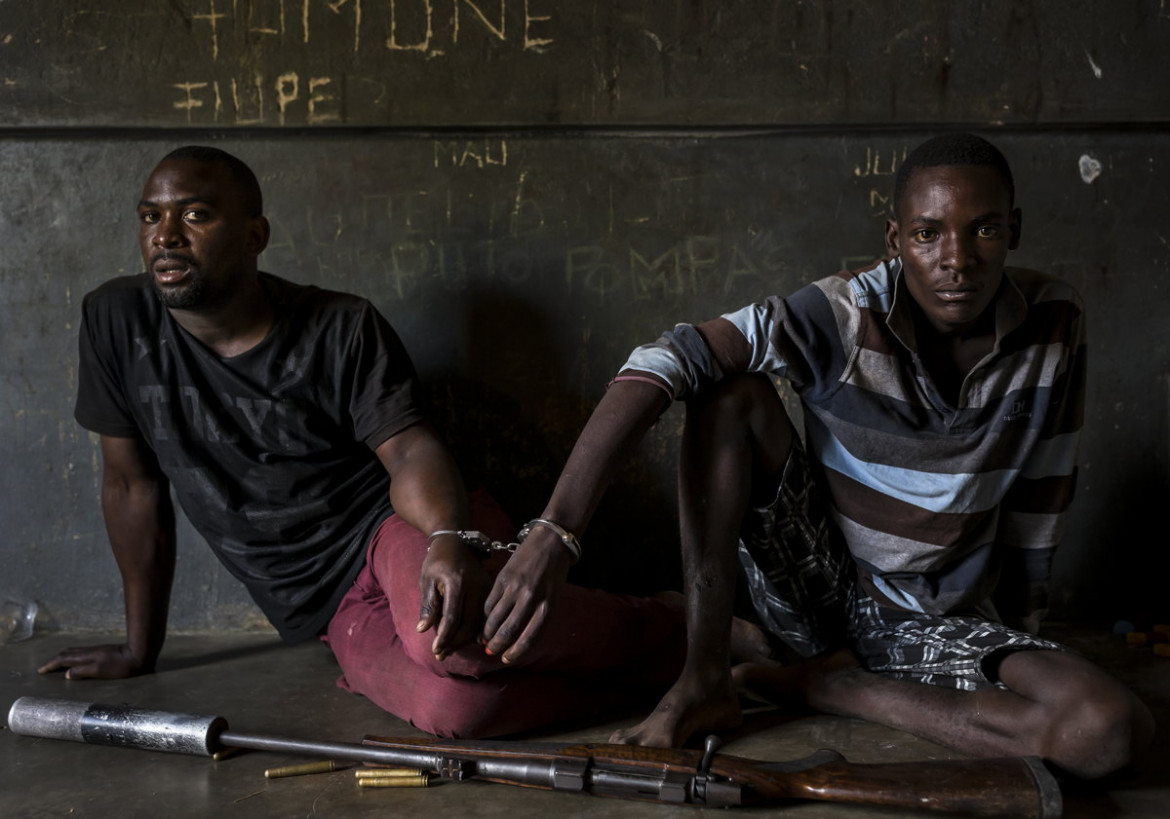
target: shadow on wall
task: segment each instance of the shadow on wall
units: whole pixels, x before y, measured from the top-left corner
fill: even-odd
[[[1095,564],[1094,570],[1084,572],[1084,577],[1099,578],[1093,585],[1074,593],[1080,608],[1102,612],[1110,621],[1125,620],[1132,622],[1139,630],[1170,621],[1170,558],[1165,511],[1170,503],[1166,472],[1153,453],[1131,459],[1126,480],[1111,483],[1091,525],[1096,535],[1092,540],[1098,545],[1085,563]]]
[[[449,369],[423,374],[424,388],[432,408],[432,419],[459,462],[469,487],[482,486],[496,497],[517,527],[542,513],[561,469],[593,407],[596,396],[582,396],[580,372],[591,352],[586,349],[566,350],[547,317],[549,311],[530,304],[506,290],[486,290],[469,295],[460,333],[462,348]],[[578,584],[641,594],[679,586],[679,573],[673,468],[664,476],[659,464],[674,462],[663,450],[663,433],[653,434],[616,478],[583,541],[587,556],[570,575]],[[557,362],[576,362],[570,369]]]

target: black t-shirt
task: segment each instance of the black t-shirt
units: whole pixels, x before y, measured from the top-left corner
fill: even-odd
[[[163,306],[146,274],[107,281],[84,299],[76,420],[85,428],[106,436],[142,438],[152,448],[185,513],[229,571],[241,581],[284,639],[296,643],[321,631],[363,564],[366,545],[376,528],[391,512],[388,495],[389,477],[372,450],[390,437],[422,419],[412,363],[393,329],[368,301],[355,296],[292,283],[262,272],[260,278],[274,305],[274,323],[265,340],[241,355],[222,359],[184,330]]]

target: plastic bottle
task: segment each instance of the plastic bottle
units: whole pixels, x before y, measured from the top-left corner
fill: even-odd
[[[18,595],[4,593],[0,593],[0,643],[18,642],[32,636],[38,611],[37,603],[32,600],[21,599]]]

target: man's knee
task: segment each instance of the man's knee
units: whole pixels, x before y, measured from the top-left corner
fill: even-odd
[[[797,434],[795,428],[772,381],[766,375],[749,373],[728,377],[687,401],[687,426],[690,431],[704,430],[703,437],[728,443],[735,441],[745,442],[758,455],[756,469],[765,473],[781,470]]]
[[[1142,719],[1143,706],[1119,685],[1111,687],[1074,685],[1055,711],[1047,738],[1046,756],[1081,776],[1089,778],[1103,776],[1130,764],[1134,756],[1146,747],[1151,732]]]
[[[1096,682],[1071,685],[1057,714],[1057,723],[1053,727],[1052,742],[1058,749],[1057,754],[1086,760],[1082,776],[1101,776],[1130,764],[1134,756],[1146,747],[1152,737],[1152,720],[1146,707],[1119,683],[1108,681],[1108,685]]]
[[[1148,746],[1153,737],[1153,721],[1149,711],[1126,687],[1083,658],[1058,652],[1026,652],[1005,660],[1004,680],[1010,687],[1042,704],[1045,710],[1044,736],[1038,737],[1040,755],[1079,776],[1089,778],[1104,776],[1131,763],[1134,757]]]
[[[768,376],[757,373],[745,373],[725,378],[687,401],[688,411],[720,416],[730,416],[736,419],[748,419],[763,411],[769,415],[780,414],[776,422],[791,425],[776,388]]]
[[[493,687],[481,681],[461,680],[454,678],[445,678],[437,681],[431,690],[416,702],[409,719],[412,725],[426,732],[440,737],[455,738],[480,738],[497,734],[497,724],[499,720],[499,697]]]
[[[486,674],[499,670],[502,666],[499,659],[486,654],[483,647],[475,643],[462,646],[441,660],[435,657],[432,648],[434,637],[434,629],[421,634],[413,632],[400,636],[403,651],[409,660],[435,677],[444,678],[465,678],[476,679]]]
[[[433,677],[417,686],[405,715],[415,727],[439,736],[457,738],[486,738],[524,731],[590,712],[597,697],[592,688],[581,681],[555,675],[537,675],[506,670],[479,679],[448,677]]]

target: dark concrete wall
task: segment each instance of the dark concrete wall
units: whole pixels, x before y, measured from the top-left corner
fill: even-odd
[[[118,626],[121,591],[96,503],[100,471],[95,441],[72,421],[78,311],[82,295],[107,277],[138,271],[133,210],[143,180],[158,157],[180,143],[213,142],[252,163],[265,187],[274,234],[262,267],[287,277],[368,295],[395,323],[432,391],[438,419],[469,471],[485,480],[520,522],[537,513],[578,428],[628,350],[679,320],[699,320],[878,256],[893,171],[906,150],[942,127],[973,126],[1001,144],[1016,170],[1025,237],[1012,263],[1055,271],[1078,286],[1089,302],[1092,363],[1079,496],[1057,572],[1057,614],[1084,619],[1167,613],[1162,581],[1170,567],[1159,515],[1170,499],[1170,372],[1168,336],[1170,97],[1165,91],[1170,14],[1165,2],[896,3],[803,2],[661,3],[468,0],[177,0],[130,12],[113,0],[9,0],[0,5],[0,382],[1,587],[35,597],[59,626]],[[674,578],[673,461],[680,411],[673,411],[634,458],[588,537],[581,581],[645,591]],[[185,523],[172,623],[180,627],[239,627],[260,617]]]
[[[7,60],[0,110],[6,122],[43,126],[357,126],[658,125],[938,123],[944,121],[1027,123],[1166,121],[1170,105],[1162,80],[1170,73],[1170,54],[1165,47],[1170,11],[1164,0],[969,1],[899,0],[895,3],[851,0],[286,0],[178,0],[130,5],[123,0],[5,0],[1,50]]]

